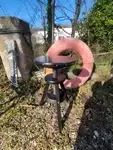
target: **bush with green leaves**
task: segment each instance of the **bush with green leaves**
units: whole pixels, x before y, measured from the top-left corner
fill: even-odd
[[[91,46],[96,51],[97,47],[101,53],[102,52],[106,52],[111,51],[113,50],[113,14],[112,16],[113,10],[113,1],[111,0],[97,0],[94,4],[94,5],[90,12],[86,17],[84,21],[82,23],[82,31],[83,33],[81,38]],[[100,47],[102,48],[99,49],[99,47]]]

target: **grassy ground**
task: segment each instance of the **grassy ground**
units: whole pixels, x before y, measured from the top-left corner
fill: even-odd
[[[61,104],[62,110],[62,116],[68,108],[69,115],[65,123],[63,128],[62,135],[59,134],[57,126],[56,117],[56,112],[55,105],[47,103],[43,106],[38,106],[38,103],[40,100],[43,89],[42,82],[40,82],[34,77],[30,78],[29,81],[21,83],[18,92],[14,91],[10,86],[10,84],[7,79],[2,64],[0,66],[0,150],[62,150],[113,150],[113,87],[113,80],[109,79],[110,69],[110,64],[106,64],[102,65],[97,64],[95,72],[95,76],[84,85],[77,90],[75,90],[75,94],[73,98],[73,102],[64,102]]]

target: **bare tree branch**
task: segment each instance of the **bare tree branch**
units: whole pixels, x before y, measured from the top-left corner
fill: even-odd
[[[65,11],[64,11],[62,7],[60,7],[60,9],[62,13],[65,17],[65,19],[66,17],[68,21],[69,20],[72,24],[72,18],[71,20],[70,15],[69,17]]]
[[[60,30],[61,28],[63,32],[64,31],[66,34],[71,35],[71,34],[64,29],[63,28],[61,25],[58,25],[54,24],[54,27],[60,32],[59,28]]]

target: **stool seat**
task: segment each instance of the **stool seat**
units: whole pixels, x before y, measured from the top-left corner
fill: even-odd
[[[49,84],[59,84],[64,82],[66,78],[66,76],[62,74],[61,74],[56,78],[53,77],[53,73],[49,74],[45,76],[45,81]]]

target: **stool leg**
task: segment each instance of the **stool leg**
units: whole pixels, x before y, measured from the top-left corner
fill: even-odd
[[[60,83],[61,88],[65,91],[66,91],[66,90],[63,83]]]
[[[61,120],[61,116],[60,103],[60,96],[58,84],[56,84],[55,87],[56,98],[57,112],[58,126],[60,134],[61,133],[62,127]]]
[[[48,87],[49,89],[49,84],[46,84],[44,90],[40,103],[40,105],[43,105],[45,103],[45,99],[47,95]]]

